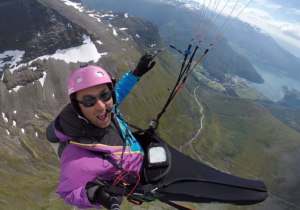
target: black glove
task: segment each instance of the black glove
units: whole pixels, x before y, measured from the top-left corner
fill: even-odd
[[[111,185],[106,185],[104,186],[99,186],[95,192],[94,195],[94,202],[96,202],[101,205],[107,209],[111,209],[112,204],[111,199],[112,197],[116,197],[119,205],[121,204],[123,200],[123,196],[125,193],[125,188],[117,186]]]
[[[131,74],[135,76],[140,77],[142,76],[146,73],[153,68],[156,63],[155,61],[151,62],[155,56],[153,55],[148,55],[147,53],[141,57],[139,62],[135,70],[133,70]]]

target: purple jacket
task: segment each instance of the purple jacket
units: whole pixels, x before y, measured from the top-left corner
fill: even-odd
[[[96,179],[101,180],[114,180],[120,172],[110,163],[91,151],[98,151],[111,154],[111,159],[119,164],[123,146],[110,146],[102,144],[96,144],[80,143],[65,135],[54,127],[56,136],[62,141],[70,141],[66,148],[64,150],[61,157],[61,177],[59,181],[59,185],[56,191],[65,202],[71,205],[74,205],[81,209],[90,208],[94,208],[101,209],[100,205],[90,203],[87,194],[85,187],[87,183]],[[130,137],[126,138],[126,148],[123,157],[123,162],[122,167],[127,170],[135,171],[140,174],[144,153],[140,145],[132,135],[129,130]],[[117,99],[119,103],[124,99],[138,81],[138,78],[128,73],[126,73],[116,87]],[[125,132],[127,125],[117,118],[124,137],[125,137]],[[60,116],[58,116],[55,121],[56,122]],[[57,123],[53,123],[54,126]]]

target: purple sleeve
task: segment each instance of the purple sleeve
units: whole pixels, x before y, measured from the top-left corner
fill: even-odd
[[[86,189],[85,191],[85,186],[82,186],[68,193],[59,193],[61,198],[64,199],[65,202],[70,205],[76,206],[80,209],[84,209],[91,208],[101,209],[101,206],[96,204],[91,204],[88,199]]]

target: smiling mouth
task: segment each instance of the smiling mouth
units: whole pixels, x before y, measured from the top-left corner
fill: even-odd
[[[107,113],[100,115],[97,116],[97,119],[101,121],[105,121],[107,117]]]

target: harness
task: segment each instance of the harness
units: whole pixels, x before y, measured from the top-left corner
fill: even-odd
[[[124,195],[130,203],[136,205],[140,205],[144,202],[160,201],[180,210],[192,209],[172,202],[164,199],[164,195],[158,192],[156,192],[164,186],[163,181],[165,176],[169,173],[171,166],[171,154],[168,148],[166,143],[157,135],[151,127],[147,131],[134,125],[126,123],[127,127],[125,131],[126,134],[124,138],[121,132],[122,127],[116,126],[119,130],[120,133],[123,138],[125,144],[126,138],[130,135],[128,131],[128,125],[138,131],[132,132],[132,134],[141,145],[145,153],[143,166],[144,170],[142,179],[138,179],[130,173],[127,174],[126,179],[131,181],[134,184],[130,185],[126,185],[125,190],[126,194]],[[150,156],[152,149],[161,149],[158,151],[164,150],[166,159],[163,161],[163,157],[160,162],[151,162]],[[121,171],[125,171],[122,167],[122,160],[123,154],[122,152],[121,160],[118,164],[111,159],[109,154],[101,152],[97,152],[98,155],[109,162],[116,168]],[[124,120],[122,116],[116,112],[117,117],[124,122]],[[120,183],[116,183],[123,187],[125,186]],[[124,144],[123,151],[124,152],[126,145]]]

